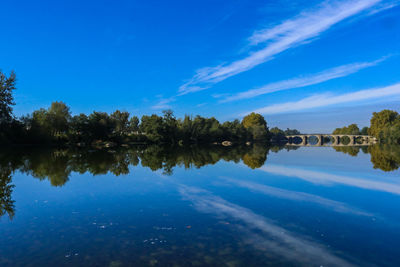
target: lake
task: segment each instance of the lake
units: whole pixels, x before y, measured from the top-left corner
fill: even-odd
[[[29,149],[3,149],[0,153],[0,266],[283,266],[400,266],[400,148],[388,146],[357,147],[266,147],[259,145],[250,147],[220,147],[164,148],[155,146],[105,150]]]

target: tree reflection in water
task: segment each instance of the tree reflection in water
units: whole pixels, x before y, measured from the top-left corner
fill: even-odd
[[[358,147],[351,146],[345,147],[333,147],[337,152],[341,152],[356,157],[361,150],[364,153],[369,153],[371,156],[371,160],[370,158],[372,164],[375,169],[379,169],[387,172],[396,170],[400,168],[400,145],[376,144],[377,145]]]
[[[283,149],[298,149],[299,147],[274,146],[270,147],[258,145],[244,146],[224,147],[220,146],[198,147],[180,147],[140,146],[133,148],[94,150],[48,149],[43,150],[33,149],[12,149],[0,152],[0,217],[7,214],[11,219],[14,215],[14,202],[11,195],[13,190],[12,175],[16,170],[42,180],[48,179],[53,186],[63,186],[69,179],[70,175],[74,172],[82,174],[87,172],[93,175],[102,175],[110,173],[116,176],[130,174],[130,166],[140,165],[155,171],[161,170],[166,175],[172,175],[175,167],[182,167],[186,169],[195,168],[200,168],[207,165],[212,165],[222,160],[229,162],[239,163],[241,161],[251,169],[259,168],[265,164],[269,152],[277,152]],[[374,167],[386,171],[397,170],[400,166],[400,146],[386,145],[376,145],[368,147],[333,147],[336,151],[345,153],[356,157],[360,151],[371,154],[371,161]]]

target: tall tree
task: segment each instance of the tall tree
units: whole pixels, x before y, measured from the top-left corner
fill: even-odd
[[[138,132],[139,130],[139,118],[136,116],[132,116],[130,120],[129,121],[129,130],[131,133],[134,132]]]
[[[54,135],[64,133],[66,133],[68,129],[70,120],[71,120],[71,115],[69,107],[64,103],[60,101],[60,102],[55,101],[57,102],[53,102],[48,110],[47,114],[47,118],[48,122],[51,127],[52,133]]]
[[[165,137],[164,134],[163,129],[164,131],[163,124],[163,118],[154,114],[150,116],[145,115],[141,117],[140,131],[147,136],[148,139],[153,142],[163,142]]]
[[[242,125],[251,133],[251,137],[253,140],[262,141],[269,141],[269,132],[266,121],[262,115],[252,112],[252,113],[244,117],[242,121]]]
[[[0,124],[12,122],[12,106],[15,105],[14,99],[12,93],[16,88],[16,76],[14,72],[10,73],[9,77],[7,77],[4,73],[0,71]]]
[[[122,112],[118,110],[117,110],[113,113],[112,113],[110,117],[114,124],[114,130],[115,134],[121,136],[127,134],[127,133],[129,129],[129,116],[130,116],[128,112]]]
[[[374,112],[370,122],[370,125],[369,134],[375,137],[380,138],[381,132],[386,129],[389,128],[394,125],[400,120],[399,115],[396,111],[388,110],[383,110],[379,112],[378,113]]]
[[[176,143],[178,138],[178,123],[174,115],[172,110],[164,110],[163,113],[163,131],[165,135],[165,141],[167,141],[171,143]]]

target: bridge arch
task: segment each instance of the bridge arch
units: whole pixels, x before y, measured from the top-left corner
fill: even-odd
[[[332,134],[301,134],[297,135],[286,136],[288,144],[302,146],[321,146],[325,145],[334,146],[346,146],[363,145],[367,145],[376,143],[377,139],[371,136],[363,135],[350,135],[342,134],[338,135]],[[314,139],[315,139],[316,137],[317,142],[309,142]],[[329,138],[332,141],[326,142],[324,141]]]

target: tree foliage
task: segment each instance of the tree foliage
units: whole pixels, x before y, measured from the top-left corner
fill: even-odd
[[[251,139],[256,141],[265,139],[264,140],[269,138],[269,132],[266,121],[262,115],[252,112],[252,113],[244,117],[242,121],[242,126],[249,131]]]
[[[400,116],[398,112],[390,110],[383,110],[379,112],[374,112],[370,122],[369,134],[385,142],[390,143],[400,143]]]
[[[0,71],[0,125],[7,123],[10,123],[12,120],[12,106],[15,105],[14,100],[12,93],[16,88],[16,76],[14,72],[11,72],[9,76],[7,77],[4,73]]]
[[[333,132],[333,134],[338,135],[360,135],[360,130],[357,124],[350,124],[349,126],[341,128],[336,128]]]

